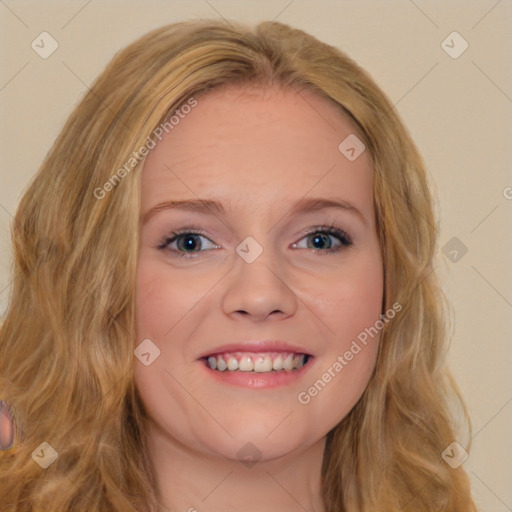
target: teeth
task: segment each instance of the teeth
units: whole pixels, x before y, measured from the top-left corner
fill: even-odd
[[[242,371],[246,372],[253,371],[254,369],[254,365],[250,356],[245,356],[241,358],[239,365],[239,369]]]
[[[272,361],[270,357],[268,356],[258,356],[255,361],[254,364],[254,371],[257,372],[268,372],[272,370],[273,368]]]
[[[282,356],[280,353],[275,360],[274,358],[273,365],[273,369],[276,370],[282,370],[283,368],[283,361]]]
[[[237,370],[239,367],[238,361],[233,357],[230,357],[227,362],[227,369],[231,371]]]
[[[284,353],[242,353],[239,352],[231,354],[225,354],[207,357],[207,366],[213,370],[222,371],[228,370],[231,371],[254,372],[263,373],[274,371],[282,371],[280,370],[290,371],[301,368],[305,362],[306,354]]]
[[[283,369],[288,371],[292,370],[293,366],[293,354],[290,354],[284,359],[283,364]]]

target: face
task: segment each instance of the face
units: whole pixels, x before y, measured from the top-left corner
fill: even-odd
[[[373,212],[372,171],[366,151],[350,160],[337,148],[348,135],[356,133],[353,125],[334,105],[312,92],[250,86],[231,86],[197,97],[197,102],[147,156],[142,175],[142,208],[143,222],[137,280],[137,343],[145,341],[146,365],[135,359],[135,382],[155,430],[168,441],[210,457],[241,458],[240,448],[251,442],[264,460],[290,454],[324,441],[326,434],[344,418],[362,395],[374,368],[379,341],[376,335],[364,344],[356,337],[380,320],[383,292],[383,271]]]

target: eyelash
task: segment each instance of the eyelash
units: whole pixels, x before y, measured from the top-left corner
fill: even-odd
[[[322,225],[324,226],[315,226],[308,232],[304,234],[300,240],[311,235],[321,233],[337,237],[341,243],[339,246],[329,249],[312,249],[315,254],[323,255],[336,253],[343,249],[352,245],[353,243],[349,235],[344,231],[335,227],[334,225],[328,226]],[[203,236],[213,243],[205,234],[205,233],[202,229],[198,229],[192,226],[188,226],[175,231],[170,235],[165,235],[160,241],[157,247],[160,250],[169,250],[177,253],[177,256],[181,258],[195,258],[194,253],[198,254],[205,251],[183,252],[168,248],[169,245],[178,239],[182,235],[186,234],[191,235],[198,235]]]

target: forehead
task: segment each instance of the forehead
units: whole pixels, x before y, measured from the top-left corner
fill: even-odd
[[[143,171],[142,182],[143,209],[162,201],[178,198],[214,197],[230,205],[238,204],[248,208],[276,204],[288,197],[296,200],[306,195],[343,197],[358,203],[361,208],[372,208],[372,172],[365,152],[352,162],[337,148],[348,135],[357,134],[355,126],[338,106],[310,90],[250,85],[231,85],[197,96],[197,105],[186,114],[180,115],[180,120],[147,156]]]

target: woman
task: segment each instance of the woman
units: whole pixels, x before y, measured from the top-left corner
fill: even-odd
[[[444,366],[447,336],[443,299],[433,269],[437,232],[423,163],[409,135],[386,98],[369,76],[343,53],[283,24],[266,22],[253,29],[215,21],[196,21],[169,25],[148,34],[117,54],[73,113],[22,200],[12,227],[16,280],[0,340],[0,393],[17,425],[18,441],[1,455],[5,510],[182,510],[441,511],[474,511],[467,477],[460,464],[447,464],[446,451],[462,461],[450,407],[459,403],[469,424],[456,387]]]

